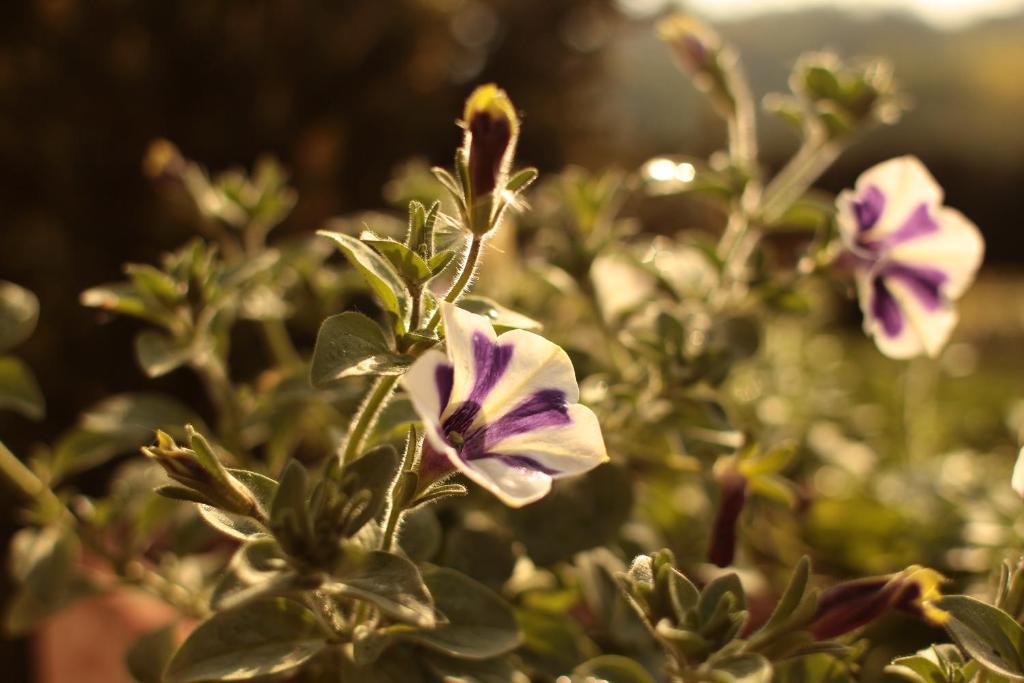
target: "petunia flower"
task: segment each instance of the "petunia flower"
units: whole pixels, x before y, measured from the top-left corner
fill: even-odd
[[[983,257],[984,242],[978,228],[957,210],[943,206],[943,190],[916,157],[904,156],[871,167],[858,178],[855,189],[842,192],[837,199],[839,231],[845,250],[844,259],[854,266],[859,301],[864,317],[864,328],[885,355],[895,358],[908,358],[923,354],[934,356],[942,349],[956,324],[957,315],[953,302],[961,296],[972,281]]]
[[[445,330],[446,352],[431,349],[418,359],[401,380],[423,424],[426,433],[420,470],[421,480],[434,481],[456,470],[493,493],[509,506],[519,507],[538,500],[550,490],[554,478],[583,473],[608,460],[598,420],[590,409],[578,403],[579,391],[572,364],[564,350],[539,335],[518,329],[497,335],[488,319],[443,302],[441,308]]]

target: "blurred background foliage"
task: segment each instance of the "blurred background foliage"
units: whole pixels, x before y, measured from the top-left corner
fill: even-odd
[[[548,174],[567,166],[634,169],[656,153],[708,154],[723,145],[722,123],[679,74],[651,26],[663,3],[607,0],[387,0],[143,3],[126,0],[26,0],[0,5],[0,275],[39,294],[41,324],[19,353],[36,372],[48,400],[46,419],[38,424],[0,412],[0,433],[16,452],[57,437],[85,407],[115,392],[150,388],[202,401],[199,383],[186,372],[147,381],[129,356],[136,325],[122,319],[107,323],[77,301],[81,290],[119,277],[122,262],[151,262],[195,233],[193,205],[161,191],[142,172],[146,150],[155,137],[173,139],[186,155],[213,169],[250,164],[264,153],[276,154],[290,170],[300,202],[280,232],[306,235],[334,214],[393,207],[410,189],[388,182],[410,158],[446,165],[460,135],[451,120],[474,83],[500,82],[525,114],[518,158]],[[875,55],[889,58],[913,106],[898,126],[876,130],[825,175],[822,187],[838,191],[874,162],[900,154],[918,154],[945,187],[948,201],[979,224],[989,245],[985,272],[961,307],[963,324],[937,366],[912,365],[905,374],[857,335],[854,305],[824,305],[812,326],[782,318],[770,328],[761,356],[731,379],[729,389],[745,419],[777,429],[778,440],[796,437],[804,446],[794,465],[812,475],[804,481],[826,497],[797,519],[757,509],[745,537],[752,547],[787,536],[786,523],[805,526],[797,536],[815,544],[821,568],[839,576],[888,572],[918,561],[966,576],[985,572],[1020,535],[1013,527],[1019,504],[1005,484],[1024,426],[1020,349],[1024,311],[1017,205],[1024,178],[1024,79],[1024,10],[951,28],[937,28],[893,4],[893,11],[853,15],[829,6],[726,18],[717,27],[739,49],[757,95],[784,88],[789,66],[802,51],[831,47],[845,56]],[[659,233],[718,228],[722,216],[698,199],[672,197],[625,208]],[[652,491],[648,509],[667,501],[677,516],[677,549],[697,542],[686,519],[707,517],[712,506],[701,491]],[[796,144],[782,124],[762,118],[764,160],[777,167]],[[816,331],[822,321],[846,325],[851,339]],[[23,668],[23,644],[4,642],[4,652]],[[310,346],[317,321],[293,329]],[[936,634],[902,632],[923,645]],[[83,486],[104,489],[102,470]],[[561,329],[554,336],[571,347],[571,332]],[[993,501],[976,515],[971,501]],[[893,652],[873,654],[880,668]],[[794,561],[805,548],[788,550]]]

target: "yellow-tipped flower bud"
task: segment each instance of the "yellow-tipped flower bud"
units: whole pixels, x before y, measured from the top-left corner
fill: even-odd
[[[463,150],[468,165],[471,190],[474,198],[489,194],[503,186],[513,159],[519,131],[519,119],[511,101],[505,92],[494,84],[486,84],[475,89],[466,102],[463,118],[465,133]]]

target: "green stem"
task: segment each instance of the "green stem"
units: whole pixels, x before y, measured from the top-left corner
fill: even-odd
[[[65,511],[64,506],[50,488],[44,483],[11,451],[0,441],[0,473],[14,491],[27,503],[34,502],[38,504],[40,511],[48,521],[58,520]]]
[[[340,458],[339,466],[343,466],[354,459],[362,450],[369,432],[379,416],[397,383],[399,376],[395,375],[379,377],[376,381],[354,417],[350,427],[346,443]]]
[[[822,140],[820,136],[810,135],[798,151],[766,187],[761,203],[760,216],[763,222],[770,224],[778,220],[790,207],[821,175],[836,159],[845,146],[836,140]]]
[[[727,87],[732,97],[734,105],[732,115],[727,117],[729,148],[729,153],[734,164],[752,176],[758,176],[757,161],[758,153],[756,127],[756,110],[747,79],[740,67],[738,58],[724,63],[724,75]]]
[[[415,426],[410,426],[408,435],[399,470],[399,477],[390,495],[391,503],[386,522],[385,531],[381,545],[381,550],[388,551],[392,548],[399,521],[405,509],[406,504],[415,495],[406,488],[407,480],[404,473],[411,471],[415,472],[415,457],[418,444],[417,432]]]
[[[240,410],[236,401],[234,389],[223,362],[211,354],[208,358],[193,364],[194,370],[200,375],[208,395],[218,411],[219,425],[219,435],[228,451],[240,456],[241,442],[240,428],[241,420]]]
[[[443,300],[453,304],[463,293],[468,286],[477,267],[481,254],[483,239],[475,234],[472,237],[463,268],[455,282]],[[427,332],[433,332],[440,322],[440,308],[436,308],[432,314],[426,326]]]
[[[265,340],[274,359],[278,364],[291,369],[300,368],[303,364],[303,360],[293,343],[285,325],[283,321],[278,319],[262,321],[261,326]]]

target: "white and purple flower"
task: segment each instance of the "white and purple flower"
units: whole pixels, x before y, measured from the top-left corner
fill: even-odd
[[[942,349],[956,324],[957,314],[953,304],[970,285],[982,260],[985,244],[977,227],[957,210],[942,205],[944,191],[916,157],[904,156],[881,163],[860,174],[854,190],[842,191],[837,200],[839,230],[845,250],[844,259],[853,265],[865,332],[873,337],[882,353],[894,358],[908,358],[922,354],[934,356]]]
[[[510,506],[519,507],[538,500],[550,490],[553,479],[587,471],[608,460],[598,420],[590,409],[578,403],[579,391],[572,363],[563,349],[539,335],[518,329],[497,335],[488,319],[443,302],[441,308],[445,330],[446,353],[432,349],[419,358],[401,380],[426,430],[421,466],[421,479],[432,482],[457,469]]]

